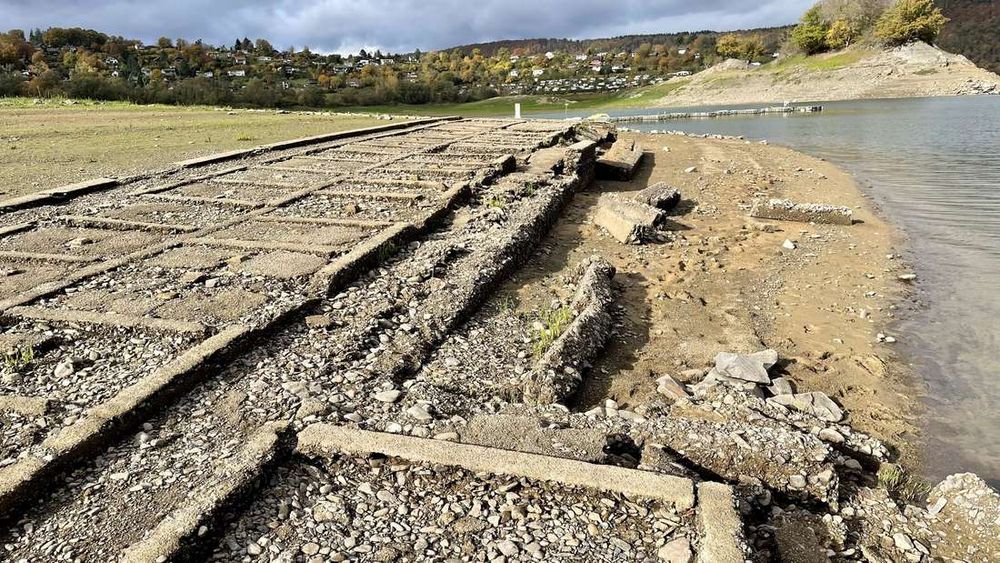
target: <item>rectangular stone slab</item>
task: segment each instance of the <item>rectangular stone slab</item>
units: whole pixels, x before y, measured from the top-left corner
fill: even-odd
[[[799,203],[781,199],[772,199],[765,202],[757,202],[752,209],[750,215],[756,218],[825,224],[851,225],[853,222],[852,211],[849,207],[821,204]]]
[[[615,466],[599,465],[573,460],[452,442],[361,430],[336,425],[314,424],[299,433],[297,450],[305,455],[325,455],[331,453],[367,454],[376,453],[422,463],[456,466],[475,472],[512,475],[542,481],[550,481],[562,484],[616,492],[630,496],[656,499],[671,503],[680,511],[694,507],[694,493],[692,480]]]

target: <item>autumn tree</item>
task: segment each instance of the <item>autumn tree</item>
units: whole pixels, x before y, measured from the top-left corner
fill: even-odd
[[[935,40],[948,20],[934,4],[932,0],[897,0],[878,20],[875,31],[877,38],[888,45],[899,45],[918,40],[931,43]]]
[[[816,5],[809,9],[802,17],[799,24],[791,31],[791,39],[793,44],[807,54],[812,54],[824,51],[827,48],[826,37],[829,30],[829,26],[823,19],[820,6]]]
[[[749,36],[737,34],[728,34],[720,37],[716,44],[716,52],[723,57],[751,61],[761,57],[765,51],[765,47],[761,38],[755,35]]]

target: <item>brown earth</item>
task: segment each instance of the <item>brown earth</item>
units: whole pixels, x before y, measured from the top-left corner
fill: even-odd
[[[744,141],[705,139],[676,136],[628,134],[648,152],[636,178],[629,182],[600,181],[576,196],[534,259],[502,291],[517,293],[521,311],[543,310],[557,295],[556,290],[584,257],[599,253],[618,268],[620,327],[605,354],[586,378],[574,405],[583,411],[611,398],[627,409],[643,403],[656,391],[656,378],[667,373],[688,384],[699,381],[719,351],[753,352],[768,347],[777,349],[782,360],[779,366],[803,391],[824,391],[847,408],[851,425],[899,447],[907,460],[912,459],[917,385],[905,366],[897,361],[890,344],[880,343],[876,335],[889,332],[897,304],[908,292],[898,276],[909,271],[895,255],[901,234],[879,216],[851,176],[828,163],[787,149]],[[661,180],[680,188],[683,200],[670,217],[674,224],[662,243],[643,246],[622,246],[591,221],[600,193],[636,191]],[[798,201],[846,205],[854,210],[855,225],[847,226],[753,220],[747,216],[751,202],[759,197],[781,197]],[[786,238],[797,246],[793,251],[782,247]]]

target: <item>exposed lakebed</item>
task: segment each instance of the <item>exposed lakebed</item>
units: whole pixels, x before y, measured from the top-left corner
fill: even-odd
[[[825,103],[823,113],[676,120],[626,125],[639,130],[682,130],[686,132],[737,135],[779,143],[829,160],[854,173],[885,214],[908,235],[908,258],[916,265],[919,308],[891,329],[900,342],[895,345],[926,383],[926,473],[936,479],[958,471],[972,471],[995,483],[1000,479],[1000,347],[1000,112],[1000,96],[853,101]],[[709,109],[703,108],[620,110],[612,115],[644,114]],[[562,111],[545,117],[566,117]]]

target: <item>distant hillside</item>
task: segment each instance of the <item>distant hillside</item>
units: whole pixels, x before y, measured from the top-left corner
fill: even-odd
[[[668,47],[686,47],[707,52],[714,50],[715,42],[719,36],[730,32],[705,31],[659,34],[631,35],[608,38],[575,40],[569,39],[548,38],[505,40],[458,46],[445,51],[457,50],[464,54],[470,54],[476,48],[485,56],[490,57],[503,50],[515,55],[536,55],[548,52],[567,52],[572,53],[637,51],[643,45],[664,45]],[[790,26],[748,30],[741,30],[733,32],[739,34],[759,34],[768,50],[773,51],[777,50],[786,38]]]
[[[963,54],[978,65],[996,72],[1000,72],[1000,2],[992,0],[937,0],[937,4],[941,7],[944,14],[951,19],[942,32],[938,42],[941,47],[949,51]]]
[[[721,105],[742,104],[779,104],[786,101],[804,102],[858,99],[920,97],[981,94],[985,93],[1000,94],[1000,76],[976,66],[963,56],[951,54],[922,42],[918,42],[891,49],[854,47],[844,50],[809,56],[795,55],[756,68],[742,61],[730,60],[689,77],[672,80],[647,90],[644,97],[653,98],[658,91],[663,94],[651,104],[658,106]]]

